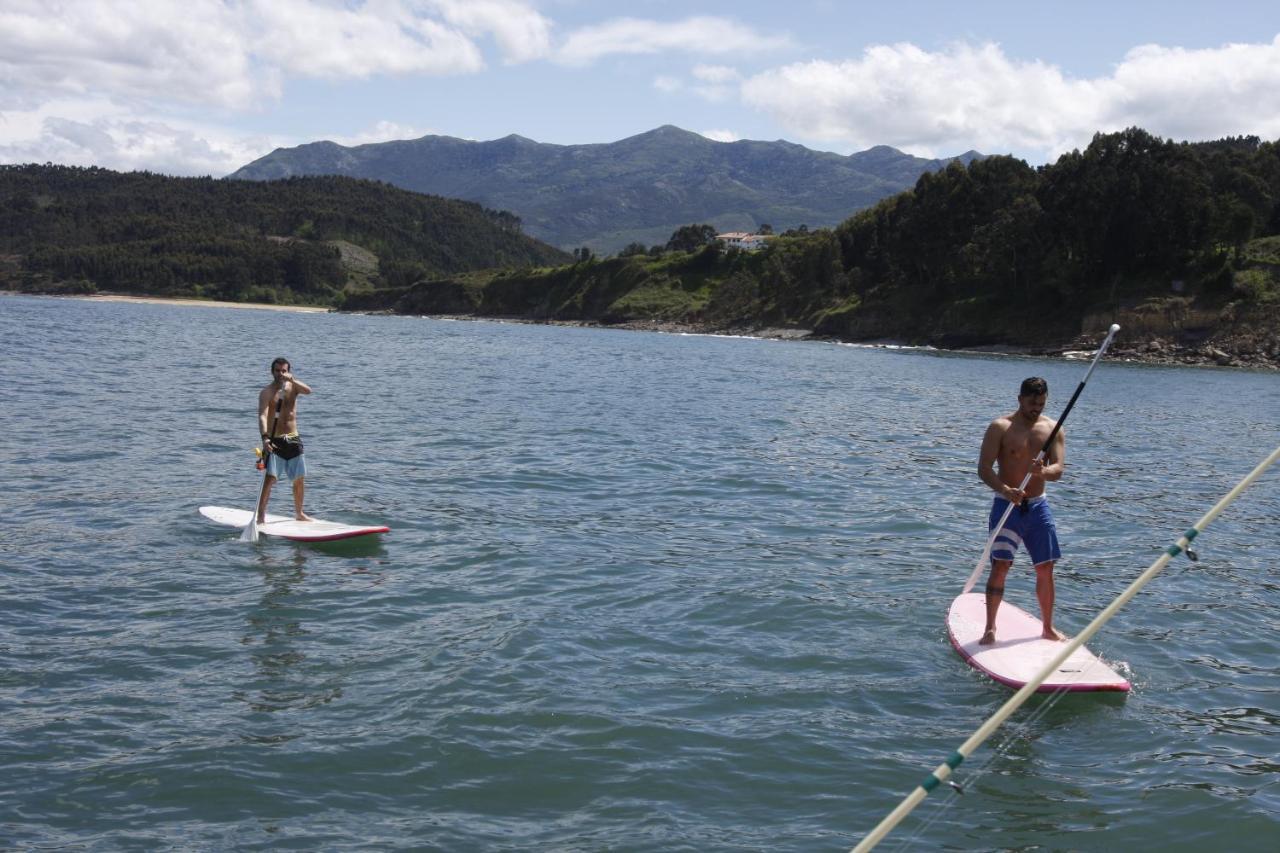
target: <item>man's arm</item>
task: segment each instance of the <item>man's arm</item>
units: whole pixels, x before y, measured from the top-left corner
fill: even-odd
[[[281,378],[289,383],[291,387],[291,394],[295,397],[299,394],[311,394],[312,390],[306,383],[299,381],[291,372],[282,374]]]
[[[259,433],[264,436],[268,435],[269,427],[268,418],[271,410],[272,402],[275,396],[271,391],[271,387],[269,386],[260,392],[259,399],[258,413]]]
[[[988,426],[981,447],[977,473],[980,479],[998,494],[1011,502],[1018,503],[1023,499],[1022,491],[1003,482],[994,468],[1007,425],[997,418]]]
[[[1043,463],[1032,462],[1032,474],[1042,477],[1045,481],[1056,481],[1061,478],[1065,469],[1065,430],[1059,429],[1053,441],[1045,452],[1046,458]]]

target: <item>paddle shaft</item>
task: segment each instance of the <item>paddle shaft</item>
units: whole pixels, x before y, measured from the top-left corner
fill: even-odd
[[[1114,323],[1110,328],[1106,337],[1100,346],[1083,378],[1078,385],[1035,459],[1040,460],[1045,456],[1074,406],[1103,354],[1120,327]],[[963,589],[962,594],[971,591],[989,558],[995,541],[1002,530],[1013,510],[1014,504],[1010,503],[1006,508],[997,525],[992,529],[983,552]],[[1019,486],[1019,490],[1025,489],[1032,476],[1029,469]]]
[[[263,458],[265,462],[272,450],[271,441],[275,436],[276,429],[282,406],[284,394],[284,387],[278,392],[271,426],[267,435],[263,440]]]
[[[273,417],[270,429],[267,435],[263,440],[263,455],[264,475],[257,501],[253,509],[251,519],[241,538],[242,541],[256,542],[258,537],[257,530],[257,519],[259,512],[265,510],[262,504],[267,492],[269,475],[268,470],[271,447],[270,439],[274,437],[280,414],[285,390],[283,385],[277,395]]]

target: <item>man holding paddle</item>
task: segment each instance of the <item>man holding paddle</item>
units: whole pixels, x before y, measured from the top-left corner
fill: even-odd
[[[277,480],[282,478],[291,480],[296,520],[313,521],[303,510],[305,466],[303,456],[303,446],[297,430],[296,407],[298,394],[311,394],[312,389],[292,375],[290,362],[284,358],[276,358],[270,367],[274,379],[260,391],[258,405],[258,422],[263,441],[263,453],[265,460],[265,475],[257,510],[257,523],[263,523],[272,488]]]
[[[1065,439],[1062,429],[1043,413],[1047,398],[1047,382],[1038,376],[1024,380],[1020,388],[1017,412],[994,419],[984,434],[978,466],[978,477],[996,492],[989,521],[989,530],[994,533],[1002,518],[1006,521],[991,545],[991,570],[986,589],[986,625],[980,644],[989,645],[995,642],[996,615],[1004,594],[1004,582],[1020,543],[1026,546],[1036,572],[1036,593],[1043,623],[1042,638],[1054,640],[1062,639],[1053,626],[1054,585],[1053,570],[1060,553],[1053,516],[1044,493],[1046,481],[1060,480],[1065,466]]]

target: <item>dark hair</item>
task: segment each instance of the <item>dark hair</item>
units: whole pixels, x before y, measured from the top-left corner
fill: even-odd
[[[1046,380],[1039,377],[1029,377],[1022,382],[1019,393],[1019,397],[1032,396],[1047,395],[1048,387]]]
[[[290,362],[287,358],[281,357],[277,357],[271,364],[271,370],[273,373],[277,366],[283,365],[287,365],[291,366]]]

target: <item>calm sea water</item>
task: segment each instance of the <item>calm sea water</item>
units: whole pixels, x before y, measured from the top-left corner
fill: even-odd
[[[1013,408],[1019,380],[1045,374],[1056,416],[1083,374],[1084,363],[557,327],[2,297],[0,318],[0,847],[528,850],[842,850],[859,840],[1010,695],[967,668],[948,646],[942,617],[982,551],[988,495],[972,471],[988,419]],[[1090,644],[1134,680],[1128,699],[1078,697],[1030,706],[956,773],[967,794],[936,790],[883,847],[970,850],[1274,849],[1280,830],[1280,470],[1260,481],[1199,539],[1200,562],[1178,559]],[[1051,487],[1066,555],[1058,570],[1058,624],[1077,631],[1280,441],[1280,376],[1102,363],[1068,423],[1068,477]],[[316,391],[300,403],[312,514],[392,526],[381,539],[317,547],[267,539],[250,546],[196,514],[201,503],[250,507],[260,483],[253,465],[256,391],[281,353]],[[1032,572],[1021,562],[1009,579],[1009,599],[1033,607]]]

